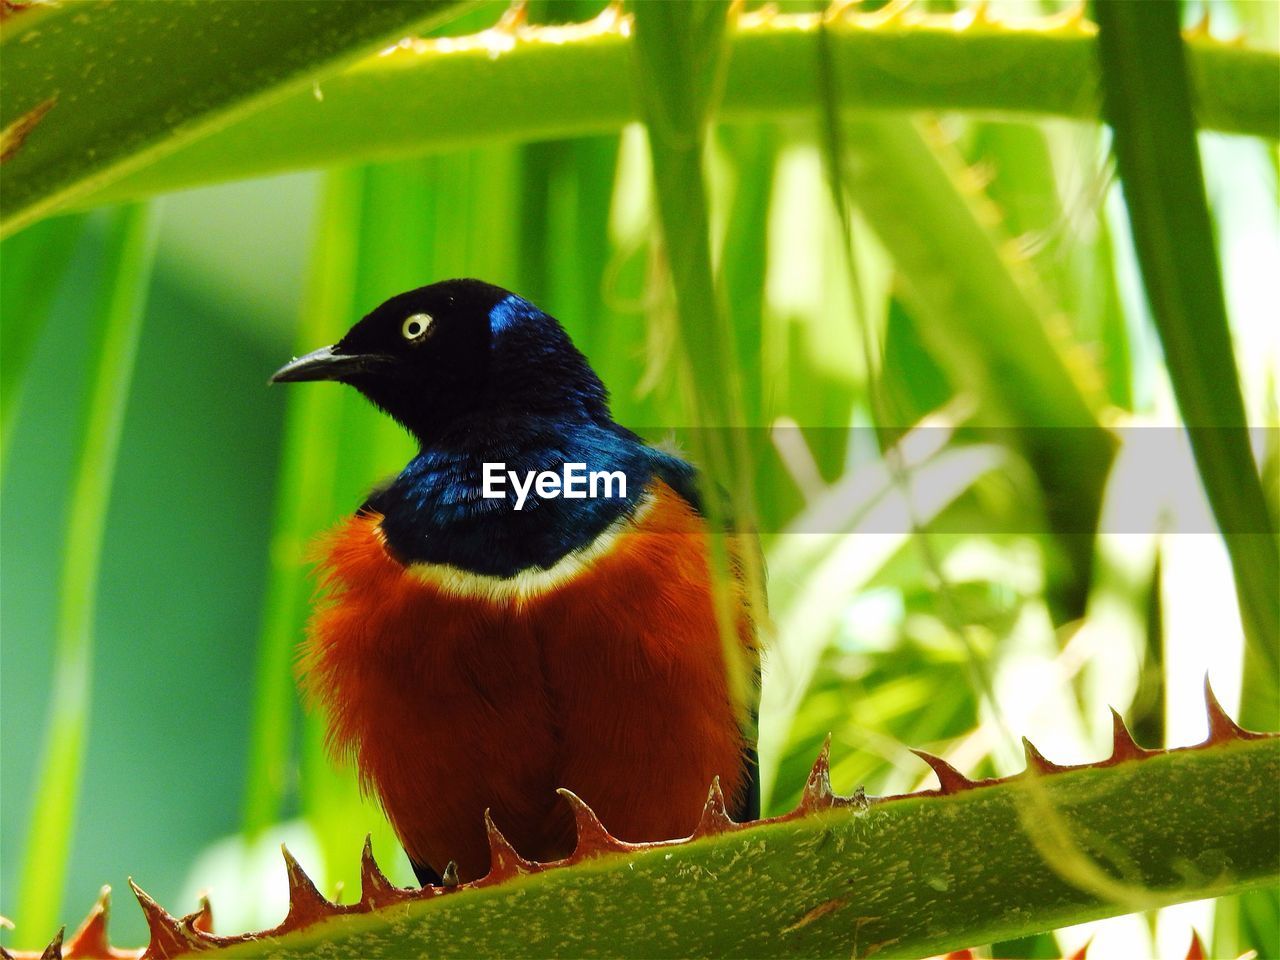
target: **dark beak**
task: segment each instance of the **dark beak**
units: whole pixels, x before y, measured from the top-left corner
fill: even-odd
[[[332,380],[341,381],[354,374],[391,359],[380,355],[338,353],[335,346],[326,346],[294,359],[279,369],[271,377],[268,383]]]

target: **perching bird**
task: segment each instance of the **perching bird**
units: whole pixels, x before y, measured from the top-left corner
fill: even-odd
[[[339,343],[297,358],[276,372],[271,381],[337,380],[351,385],[414,435],[420,451],[394,479],[374,492],[325,542],[321,573],[326,594],[310,625],[301,665],[308,694],[327,710],[331,749],[354,760],[363,785],[377,794],[422,883],[437,883],[452,860],[462,881],[483,877],[490,865],[484,811],[524,857],[544,861],[570,854],[575,841],[571,810],[555,791],[567,787],[588,803],[615,837],[631,841],[671,839],[691,834],[717,775],[736,820],[758,817],[753,704],[731,695],[725,652],[741,655],[747,677],[758,675],[755,626],[741,581],[732,585],[738,645],[724,645],[712,605],[707,522],[700,511],[696,471],[682,459],[647,445],[612,419],[604,385],[555,319],[509,291],[475,280],[451,280],[394,296],[361,319]],[[563,474],[565,463],[585,466],[571,481],[530,486],[529,471]],[[593,491],[586,484],[590,473],[613,474]]]

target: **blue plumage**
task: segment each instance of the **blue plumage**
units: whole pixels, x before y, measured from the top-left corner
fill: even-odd
[[[549,420],[525,421],[494,434],[471,434],[421,451],[389,485],[367,500],[366,508],[381,514],[388,545],[404,562],[442,563],[476,573],[507,578],[525,569],[548,569],[567,554],[591,544],[607,527],[633,514],[654,476],[683,475],[692,478],[692,468],[670,455],[656,451],[619,428],[590,423]],[[584,463],[587,471],[621,471],[626,477],[626,496],[571,499],[563,497],[541,498],[532,490],[521,510],[515,510],[516,492],[507,484],[505,500],[481,497],[483,463],[500,462],[523,477],[528,471],[561,471],[565,463]]]

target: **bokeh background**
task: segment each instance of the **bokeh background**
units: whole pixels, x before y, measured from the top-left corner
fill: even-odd
[[[327,892],[353,887],[365,832],[395,881],[412,876],[380,814],[323,755],[320,718],[302,711],[293,689],[292,658],[310,597],[305,545],[411,454],[407,439],[338,387],[266,388],[268,374],[292,355],[330,341],[389,294],[448,276],[477,276],[521,292],[560,318],[611,389],[618,420],[654,433],[693,426],[677,377],[680,348],[642,126],[617,135],[466,150],[389,163],[229,183],[47,220],[3,241],[3,328],[32,346],[20,380],[6,368],[0,535],[1,910],[19,923],[5,942],[38,947],[52,933],[31,921],[81,916],[105,882],[122,891],[128,874],[176,913],[210,889],[220,931],[271,925],[284,913],[283,839]],[[1139,438],[1175,438],[1179,415],[1141,285],[1105,131],[1098,124],[946,115],[856,121],[842,130],[858,170],[875,169],[874,150],[909,143],[901,178],[844,173],[847,222],[832,197],[830,131],[819,117],[716,128],[708,169],[720,292],[735,333],[735,381],[755,458],[754,497],[770,569],[774,633],[761,726],[767,808],[787,809],[829,730],[836,789],[900,793],[932,782],[908,747],[932,750],[973,775],[1020,770],[1023,733],[1056,762],[1081,762],[1106,755],[1114,705],[1146,746],[1191,744],[1205,735],[1200,688],[1205,672],[1233,716],[1252,701],[1264,721],[1276,679],[1246,672],[1243,632],[1228,556],[1194,484],[1174,496]],[[1201,145],[1242,391],[1272,511],[1276,508],[1280,253],[1275,141],[1205,133]],[[1052,956],[1095,938],[1090,957],[1182,956],[1193,923],[1219,956],[1280,951],[1274,898],[1266,893],[1130,916],[993,948],[996,956]],[[1026,290],[1034,337],[982,336],[993,306],[977,295],[947,314],[920,292],[995,264]],[[1215,2],[1212,31],[1272,49],[1280,36],[1274,2]],[[84,767],[78,790],[49,784],[49,742],[59,722],[84,731]],[[1111,463],[1070,462],[1066,424],[1117,449]],[[583,20],[600,4],[530,3],[531,20]],[[68,534],[106,496],[102,549]],[[113,919],[117,942],[141,942],[142,918],[126,906]],[[56,639],[84,615],[92,625],[89,647],[69,648]],[[62,692],[84,677],[87,709],[67,716]],[[491,6],[447,27],[459,34],[493,23]],[[85,579],[96,585],[96,607],[65,599]],[[1058,383],[1040,376],[1047,350],[1069,375]],[[37,850],[38,810],[59,840]],[[1040,394],[1010,413],[1008,386]],[[122,416],[118,457],[100,442]],[[134,364],[116,395],[109,373]],[[970,226],[990,241],[988,251],[967,243]],[[917,173],[943,192],[911,192]],[[1055,9],[1009,4],[1018,15]]]

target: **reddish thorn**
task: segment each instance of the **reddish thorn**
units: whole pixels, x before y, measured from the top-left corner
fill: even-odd
[[[104,885],[100,890],[97,901],[78,930],[74,933],[68,942],[65,957],[106,957],[112,955],[107,929],[110,901],[110,886]]]
[[[286,867],[289,891],[289,903],[287,915],[281,926],[281,932],[292,931],[334,914],[336,910],[334,905],[324,897],[284,844],[280,845]]]
[[[588,804],[570,790],[560,787],[557,792],[568,804],[573,814],[576,832],[576,842],[574,850],[569,859],[575,862],[609,852],[623,849],[624,845],[611,835]]]
[[[211,945],[216,941],[212,934],[212,908],[209,899],[206,895],[201,895],[198,902],[198,907],[196,911],[186,915],[179,921],[185,937],[194,945]]]
[[[939,792],[944,795],[956,793],[973,788],[975,784],[942,758],[936,756],[920,750],[911,750],[932,768],[939,782],[940,788]]]
[[[834,805],[835,799],[830,779],[830,756],[831,734],[828,733],[806,781],[798,809],[805,813],[828,809]]]
[[[1022,740],[1027,770],[1033,770],[1038,774],[1049,774],[1062,771],[1063,767],[1046,759],[1028,738],[1023,736]]]
[[[193,929],[201,933],[213,933],[213,916],[211,902],[207,894],[202,894],[199,900],[199,908],[192,918],[191,925]]]
[[[1205,744],[1223,743],[1234,740],[1255,739],[1254,735],[1240,727],[1227,713],[1218,700],[1212,689],[1207,672],[1203,684],[1206,712],[1208,719],[1208,734]]]
[[[490,809],[486,809],[484,816],[485,828],[490,850],[490,870],[483,879],[487,883],[497,883],[515,876],[535,871],[537,865],[524,859],[497,828],[492,818]]]
[[[379,867],[372,851],[371,836],[367,834],[361,856],[361,887],[360,906],[371,909],[404,899],[396,895],[401,892],[392,884]]]
[[[1186,956],[1186,960],[1204,960],[1205,956],[1205,948],[1197,932],[1193,929],[1191,933],[1191,937]]]
[[[144,955],[150,960],[168,960],[190,950],[188,939],[184,935],[178,920],[169,914],[152,898],[129,878],[128,882],[143,911],[150,933],[150,941],[146,948]]]
[[[1093,938],[1091,936],[1076,952],[1072,954],[1069,960],[1087,960],[1088,952],[1092,943]]]
[[[697,837],[717,834],[733,828],[736,824],[728,815],[726,802],[721,786],[718,774],[713,778],[700,820],[692,836]]]
[[[41,954],[40,960],[62,960],[63,957],[62,948],[65,931],[65,926],[60,928],[51,941]]]
[[[1137,744],[1120,713],[1111,707],[1113,726],[1113,747],[1111,756],[1104,764],[1113,764],[1124,761],[1140,759],[1152,753]]]

